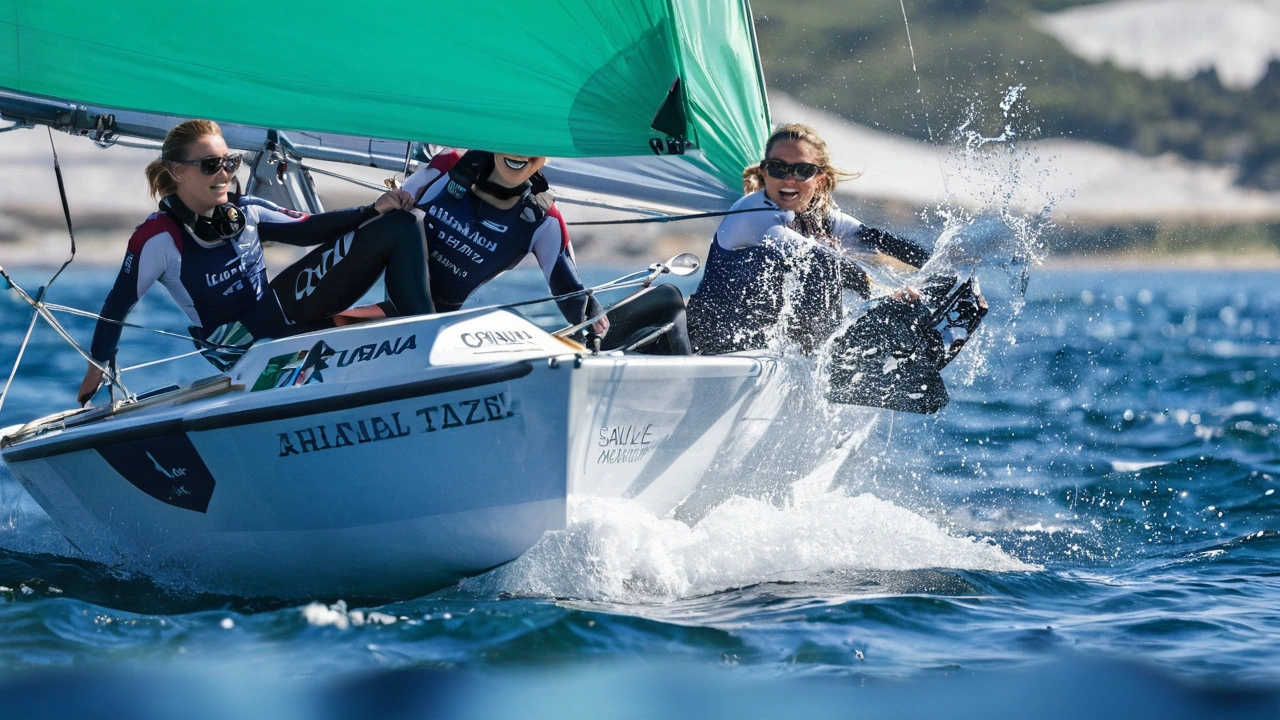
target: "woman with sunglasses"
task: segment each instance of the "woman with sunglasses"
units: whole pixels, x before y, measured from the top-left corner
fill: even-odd
[[[743,173],[745,196],[735,204],[718,229],[710,248],[703,278],[688,304],[688,329],[695,353],[718,354],[765,347],[789,304],[785,333],[810,353],[837,327],[843,317],[842,288],[870,297],[870,283],[865,271],[845,255],[845,251],[880,251],[916,268],[925,264],[930,253],[914,243],[870,227],[837,209],[832,195],[838,182],[857,176],[832,168],[825,141],[809,125],[790,124],[779,127],[767,141],[764,162],[747,167]],[[787,276],[795,278],[797,292],[786,292]]]
[[[598,318],[591,326],[605,350],[627,347],[646,338],[653,340],[642,352],[690,355],[683,296],[673,285],[658,285],[605,315],[596,298],[585,295],[566,227],[541,170],[548,158],[472,150],[442,152],[405,182],[404,189],[413,194],[427,240],[432,299],[440,311],[456,310],[481,286],[533,254],[553,296],[570,296],[558,301],[559,309],[571,325]],[[650,334],[669,324],[669,328],[654,340]]]
[[[403,188],[411,194],[427,240],[431,294],[436,307],[442,312],[460,309],[469,296],[490,280],[519,264],[527,255],[535,255],[552,295],[573,295],[558,302],[559,309],[572,325],[601,313],[599,303],[585,296],[565,224],[540,171],[548,158],[473,150],[462,152],[452,150],[439,153],[429,163],[406,180]],[[593,330],[602,337],[610,330],[607,316],[593,323]]]
[[[401,189],[387,192],[371,205],[311,215],[281,208],[261,199],[229,192],[242,156],[230,153],[217,123],[206,120],[187,120],[171,129],[163,142],[161,156],[146,167],[149,188],[160,199],[158,211],[150,215],[132,234],[120,273],[104,304],[89,353],[102,366],[115,356],[123,321],[137,301],[159,280],[193,324],[190,332],[201,342],[237,324],[250,336],[239,335],[238,346],[258,338],[282,337],[343,323],[333,318],[362,297],[384,272],[389,301],[379,305],[383,315],[408,315],[435,312],[426,286],[425,243],[420,226],[406,209],[412,207],[412,197]],[[316,248],[268,282],[261,241]],[[103,373],[91,362],[77,395],[82,405],[100,388]]]

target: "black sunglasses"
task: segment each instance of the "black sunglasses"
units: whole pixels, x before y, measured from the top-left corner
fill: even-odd
[[[771,177],[777,179],[784,179],[789,175],[794,175],[797,180],[804,181],[808,180],[824,169],[823,166],[810,163],[789,163],[776,158],[763,161],[760,166]]]
[[[221,169],[225,169],[230,174],[235,174],[241,166],[243,156],[239,154],[224,156],[211,156],[195,160],[172,160],[177,164],[197,166],[204,175],[214,175]]]

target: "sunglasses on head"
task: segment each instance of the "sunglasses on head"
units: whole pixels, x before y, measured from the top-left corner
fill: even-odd
[[[805,181],[810,179],[823,169],[823,166],[810,163],[788,163],[776,158],[766,160],[761,163],[761,168],[771,177],[777,179],[784,179],[789,175],[793,175],[797,180]]]
[[[197,166],[204,175],[215,175],[220,169],[224,169],[230,174],[235,174],[241,166],[243,157],[240,153],[226,156],[211,156],[194,160],[173,160],[177,164]]]

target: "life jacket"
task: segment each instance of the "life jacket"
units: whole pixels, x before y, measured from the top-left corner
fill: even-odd
[[[460,199],[468,192],[473,185],[499,199],[507,199],[518,196],[523,209],[520,215],[521,219],[536,225],[542,222],[547,214],[547,207],[537,199],[549,191],[549,185],[541,172],[537,172],[529,179],[516,188],[507,188],[491,183],[487,180],[494,167],[494,153],[480,150],[467,150],[448,172],[449,181],[445,191],[455,198]]]

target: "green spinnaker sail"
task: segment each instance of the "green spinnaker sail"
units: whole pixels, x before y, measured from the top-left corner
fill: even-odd
[[[650,127],[674,80],[681,79],[686,139],[699,148],[711,172],[733,187],[745,165],[759,158],[768,130],[768,111],[747,0],[385,0],[379,3],[321,0],[226,0],[211,6],[127,0],[98,5],[70,0],[0,0],[0,87],[85,103],[293,130],[309,130],[555,157],[650,155],[650,141],[666,137]]]

